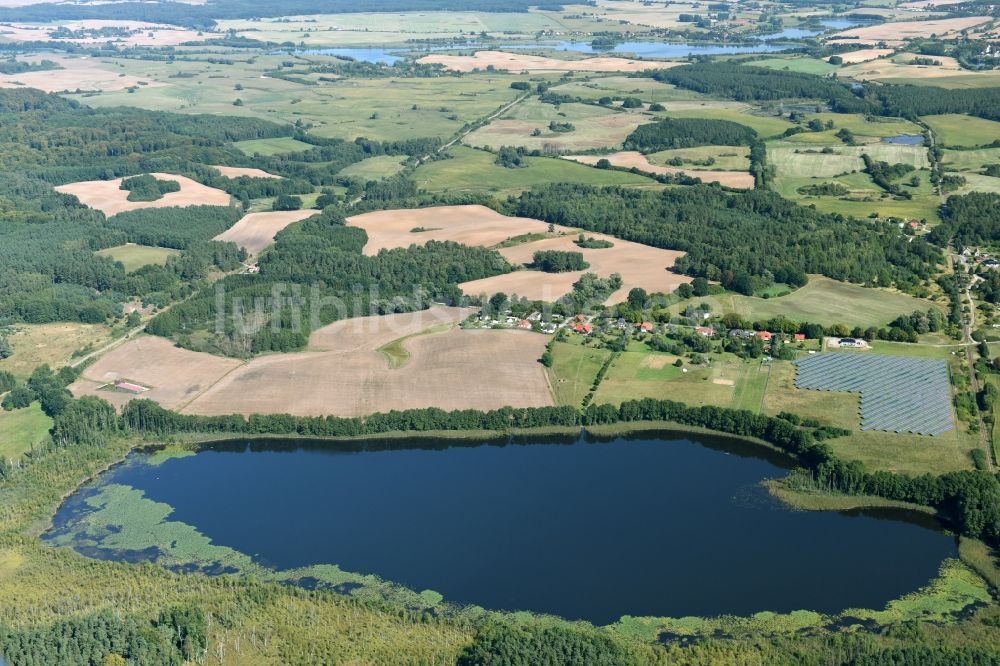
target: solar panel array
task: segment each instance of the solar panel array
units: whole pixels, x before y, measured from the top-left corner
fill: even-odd
[[[843,352],[818,354],[796,361],[797,373],[795,383],[797,388],[830,391],[859,392],[861,396],[860,407],[861,429],[911,433],[935,436],[954,428],[949,379],[946,363],[942,360]]]

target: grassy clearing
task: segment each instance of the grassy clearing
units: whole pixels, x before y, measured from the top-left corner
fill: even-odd
[[[570,161],[556,158],[530,157],[526,159],[528,166],[523,168],[510,169],[497,165],[493,153],[459,146],[449,151],[453,158],[426,163],[415,170],[412,176],[419,188],[434,192],[489,192],[506,194],[515,193],[544,184],[560,182],[571,182],[593,185],[618,185],[657,186],[656,182],[646,177],[623,172],[597,169]]]
[[[610,354],[609,350],[586,347],[580,344],[581,339],[577,338],[571,342],[556,342],[553,346],[553,365],[547,369],[550,384],[554,393],[556,404],[579,406],[588,392],[589,392],[599,370]]]
[[[369,158],[355,164],[350,165],[341,170],[337,175],[341,177],[352,178],[367,182],[389,178],[403,171],[403,163],[407,157],[403,156],[378,156]]]
[[[945,150],[943,155],[942,162],[948,170],[961,171],[978,171],[988,164],[1000,164],[1000,148],[987,148],[975,150]]]
[[[991,143],[1000,136],[1000,122],[975,117],[962,114],[944,114],[927,116],[922,119],[929,125],[942,146],[953,146],[974,147]]]
[[[750,321],[759,321],[778,316],[784,316],[794,321],[818,323],[825,326],[841,323],[851,327],[858,326],[866,327],[885,325],[900,315],[939,306],[930,301],[913,297],[904,293],[845,283],[821,276],[812,276],[807,285],[784,296],[767,298],[751,297],[733,293],[697,299],[711,304],[715,313],[725,314],[733,312]],[[674,311],[682,309],[683,305],[674,305]]]
[[[745,364],[736,385],[731,408],[748,410],[756,413],[760,412],[766,391],[770,370],[770,364],[756,364],[752,362]]]
[[[654,164],[662,166],[668,166],[668,161],[677,158],[684,160],[683,168],[693,170],[705,169],[714,170],[745,171],[749,170],[749,147],[717,146],[702,146],[700,147],[666,150],[647,155],[647,159]],[[708,165],[697,164],[694,162],[703,162],[710,158],[714,160],[714,164]]]
[[[13,356],[0,361],[0,371],[10,372],[20,377],[27,377],[38,365],[47,364],[56,369],[69,363],[77,352],[82,353],[98,347],[111,340],[111,329],[103,325],[74,323],[57,323],[59,324],[16,325],[8,339],[15,350]]]
[[[806,121],[816,119],[825,123],[831,120],[834,124],[834,132],[844,127],[859,137],[889,137],[901,134],[920,135],[922,131],[921,127],[909,121],[899,118],[889,118],[859,114],[825,113],[815,113],[805,115]]]
[[[178,256],[180,252],[172,249],[133,244],[124,245],[105,249],[97,252],[98,256],[105,256],[120,262],[124,265],[126,272],[131,272],[147,265],[164,265],[170,256]]]
[[[34,402],[30,407],[9,412],[0,411],[0,459],[16,459],[26,452],[48,439],[48,432],[52,425],[52,419],[43,413],[38,403]]]
[[[676,356],[648,352],[628,351],[620,356],[610,368],[595,397],[595,402],[618,404],[627,400],[646,397],[665,398],[680,401],[694,406],[705,405],[733,406],[738,389],[741,393],[747,390],[742,384],[746,381],[754,382],[757,378],[746,372],[746,365],[752,365],[755,370],[759,367],[759,361],[745,362],[731,355],[713,356],[709,366],[692,366],[685,363],[683,370],[671,366]],[[751,393],[757,389],[750,388]]]
[[[262,139],[242,141],[233,144],[236,148],[248,155],[260,154],[264,156],[272,156],[278,154],[284,154],[304,151],[313,148],[310,144],[305,143],[292,138],[282,137],[283,138]]]
[[[763,412],[772,416],[785,410],[852,431],[850,436],[826,441],[837,455],[848,460],[859,460],[872,470],[885,470],[913,474],[934,470],[939,473],[970,468],[971,463],[968,452],[977,445],[976,438],[959,429],[934,437],[868,431],[860,432],[859,394],[842,392],[825,392],[797,389],[794,385],[795,370],[791,362],[776,362],[772,364],[771,374],[763,404]],[[916,349],[920,345],[907,345]]]

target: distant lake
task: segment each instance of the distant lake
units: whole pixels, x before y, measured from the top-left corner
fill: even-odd
[[[306,49],[294,51],[296,53],[306,55],[326,55],[349,58],[358,61],[394,65],[397,61],[405,59],[403,56],[393,54],[393,52],[389,50],[381,48],[321,48],[317,49]]]
[[[760,481],[785,474],[789,462],[766,449],[724,438],[658,433],[599,441],[588,437],[499,441],[411,440],[346,444],[273,441],[210,445],[196,454],[150,465],[150,452],[138,452],[72,496],[59,510],[48,538],[67,533],[93,509],[85,500],[109,484],[124,484],[174,508],[168,520],[189,523],[214,542],[255,556],[256,561],[280,569],[334,562],[347,572],[373,573],[416,590],[434,589],[449,601],[498,609],[523,609],[609,624],[625,614],[675,617],[808,609],[832,613],[851,607],[881,608],[889,600],[914,591],[934,577],[943,559],[956,556],[956,544],[929,516],[897,511],[806,512],[789,510],[770,498]],[[136,559],[136,552],[124,553],[89,547],[84,554],[115,559]],[[148,551],[137,559],[155,559]]]
[[[895,136],[885,137],[882,138],[882,142],[892,144],[915,145],[923,145],[924,141],[923,135],[900,134]]]

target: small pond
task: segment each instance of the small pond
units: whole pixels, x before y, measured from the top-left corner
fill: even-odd
[[[193,527],[214,543],[251,555],[260,564],[282,570],[333,562],[346,571],[373,574],[416,590],[435,589],[449,601],[498,609],[524,609],[608,624],[624,614],[677,617],[807,609],[832,613],[853,607],[877,608],[922,586],[935,576],[943,559],[956,556],[956,543],[927,515],[895,511],[808,512],[791,510],[773,501],[759,482],[786,474],[787,461],[766,449],[730,439],[669,433],[646,433],[604,440],[591,438],[506,440],[494,442],[421,439],[342,444],[277,441],[209,445],[193,455],[172,458],[141,450],[70,497],[57,514],[47,540],[77,547],[90,556],[120,559],[156,559],[156,548],[124,552],[102,546],[97,531],[142,546],[142,539],[127,532],[128,526],[87,523],[97,508],[87,501],[103,489],[129,487],[143,493],[148,506],[170,506],[167,542]],[[103,517],[129,513],[107,505]]]
[[[924,143],[924,139],[923,135],[900,134],[895,136],[883,137],[881,142],[892,144],[915,145],[921,145]]]

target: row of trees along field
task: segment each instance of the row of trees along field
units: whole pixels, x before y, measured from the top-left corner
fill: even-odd
[[[752,295],[760,276],[768,275],[778,281],[795,286],[805,285],[807,273],[817,273],[849,282],[914,289],[933,276],[942,256],[940,249],[921,240],[904,237],[895,227],[824,213],[792,203],[775,194],[767,191],[727,192],[714,186],[696,186],[653,192],[617,187],[600,188],[573,184],[559,184],[538,188],[506,203],[504,212],[614,236],[657,247],[687,252],[675,264],[676,271],[720,281],[724,287]]]
[[[456,284],[508,272],[512,267],[495,251],[448,242],[430,242],[423,246],[386,250],[372,257],[361,253],[368,236],[361,228],[346,226],[342,212],[330,206],[321,213],[279,233],[276,244],[259,260],[259,275],[231,275],[222,280],[225,328],[211,337],[211,351],[240,356],[267,351],[289,351],[305,346],[313,324],[324,325],[341,318],[421,309],[435,302],[458,303],[463,297]],[[194,331],[215,331],[218,302],[215,287],[204,291],[150,320],[147,332],[177,339],[182,345],[197,348],[188,334]],[[249,328],[243,327],[239,303],[250,309],[254,303],[266,303],[269,319]],[[290,284],[279,300],[274,300],[274,288]]]
[[[797,99],[822,100],[830,104],[834,111],[844,113],[868,113],[878,115],[912,118],[924,115],[959,113],[991,119],[1000,119],[1000,88],[947,89],[928,86],[873,84],[852,84],[817,75],[722,62],[699,62],[652,73],[656,80],[705,94],[743,101],[773,101]]]
[[[666,118],[656,122],[639,126],[625,139],[624,146],[626,150],[637,150],[645,152],[654,152],[662,150],[709,145],[742,146],[752,144],[757,137],[756,132],[745,125],[731,121],[715,119],[678,119]]]
[[[263,415],[196,416],[176,414],[149,400],[133,400],[126,405],[119,419],[108,402],[91,396],[72,401],[54,417],[53,440],[57,445],[98,444],[121,434],[164,435],[183,432],[298,435],[324,437],[369,435],[396,431],[499,430],[545,426],[585,426],[647,421],[670,422],[763,440],[796,457],[812,473],[815,483],[822,488],[853,494],[864,494],[935,507],[950,518],[960,533],[982,539],[995,545],[1000,544],[1000,479],[977,470],[916,477],[884,471],[868,472],[861,462],[840,460],[821,439],[826,437],[818,423],[806,423],[790,413],[773,417],[746,411],[712,406],[692,407],[670,400],[647,399],[626,401],[619,406],[592,404],[582,413],[571,407],[505,408],[485,412],[474,410],[446,411],[434,408],[397,411],[360,418],[320,417],[296,417],[285,414]]]

